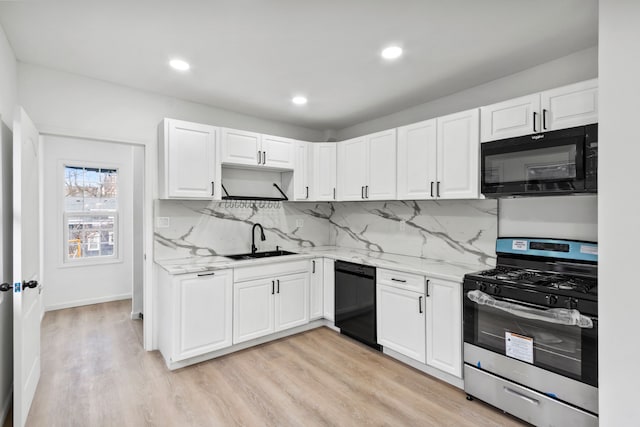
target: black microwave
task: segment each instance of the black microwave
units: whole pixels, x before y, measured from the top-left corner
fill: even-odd
[[[487,197],[520,196],[550,195],[580,193],[597,193],[597,165],[598,161],[597,142],[598,124],[582,126],[483,143],[481,145],[481,191]]]

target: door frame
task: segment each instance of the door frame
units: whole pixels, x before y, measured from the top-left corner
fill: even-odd
[[[143,151],[145,171],[143,177],[143,219],[142,223],[143,243],[143,312],[144,316],[143,327],[143,347],[147,352],[155,349],[154,307],[153,282],[153,215],[154,181],[157,174],[157,161],[153,161],[157,158],[157,148],[154,141],[146,143],[141,141],[123,139],[97,135],[92,135],[65,129],[61,130],[46,126],[42,126],[39,130],[41,144],[44,137],[51,136],[76,138],[108,143],[142,147]],[[41,229],[40,233],[41,253],[43,250],[44,231],[42,227],[44,215],[43,208],[43,195],[41,191],[40,200],[41,198],[40,217]],[[44,166],[43,159],[41,158],[39,167],[42,173]],[[41,256],[41,273],[43,270],[43,256]]]

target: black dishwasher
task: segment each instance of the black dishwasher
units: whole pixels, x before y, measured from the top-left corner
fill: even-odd
[[[376,268],[342,261],[336,261],[335,266],[335,326],[339,328],[342,333],[378,350],[382,348],[377,344],[376,321]]]

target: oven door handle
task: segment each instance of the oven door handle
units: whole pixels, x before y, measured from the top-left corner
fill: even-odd
[[[496,299],[481,291],[477,290],[467,292],[467,298],[479,305],[489,306],[509,313],[516,316],[528,319],[542,321],[550,323],[573,326],[578,326],[582,328],[593,328],[593,320],[587,316],[581,314],[578,310],[572,309],[557,308],[553,309],[539,309],[525,306]]]

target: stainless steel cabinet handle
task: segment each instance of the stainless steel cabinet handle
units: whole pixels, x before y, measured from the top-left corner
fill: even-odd
[[[214,183],[212,180],[211,185],[211,196],[214,196],[214,191],[215,185],[214,187]]]
[[[434,183],[432,180],[430,183],[430,196],[433,197],[434,197]]]
[[[547,130],[546,119],[547,111],[549,110],[543,109],[542,114],[542,126],[543,130]]]
[[[426,281],[426,296],[428,297],[430,296],[429,291],[429,285],[430,281],[428,278]]]
[[[333,191],[333,198],[335,201],[336,197],[336,189],[334,186]]]
[[[406,280],[402,279],[391,278],[392,281],[403,283],[406,283]]]
[[[315,260],[312,260],[312,274],[315,274],[316,264]]]
[[[279,295],[280,291],[280,281],[278,278],[277,283],[277,292]]]
[[[423,313],[422,306],[422,298],[424,297],[420,296],[419,297],[419,313],[421,314]]]
[[[310,187],[306,186],[306,199],[309,199],[309,188]]]
[[[261,151],[258,151],[257,154],[257,164],[261,164]]]
[[[369,185],[365,186],[365,196],[368,200],[369,196],[369,186],[367,186]]]
[[[275,293],[275,282],[276,281],[272,280],[272,290],[271,294],[274,295]]]
[[[440,181],[437,181],[436,186],[436,196],[439,197],[440,197]]]
[[[530,403],[535,405],[539,405],[539,401],[530,397],[524,395],[512,389],[505,386],[504,388],[503,386],[503,391],[509,394],[513,395],[522,399]]]
[[[533,131],[534,133],[537,132],[536,126],[537,112],[533,112]]]
[[[199,277],[211,276],[215,275],[215,272],[209,272],[207,273],[200,273],[196,275]]]
[[[266,151],[263,151],[263,163],[261,164],[266,165]]]
[[[363,199],[365,198],[364,193],[364,186],[362,186],[361,189],[361,198]]]

